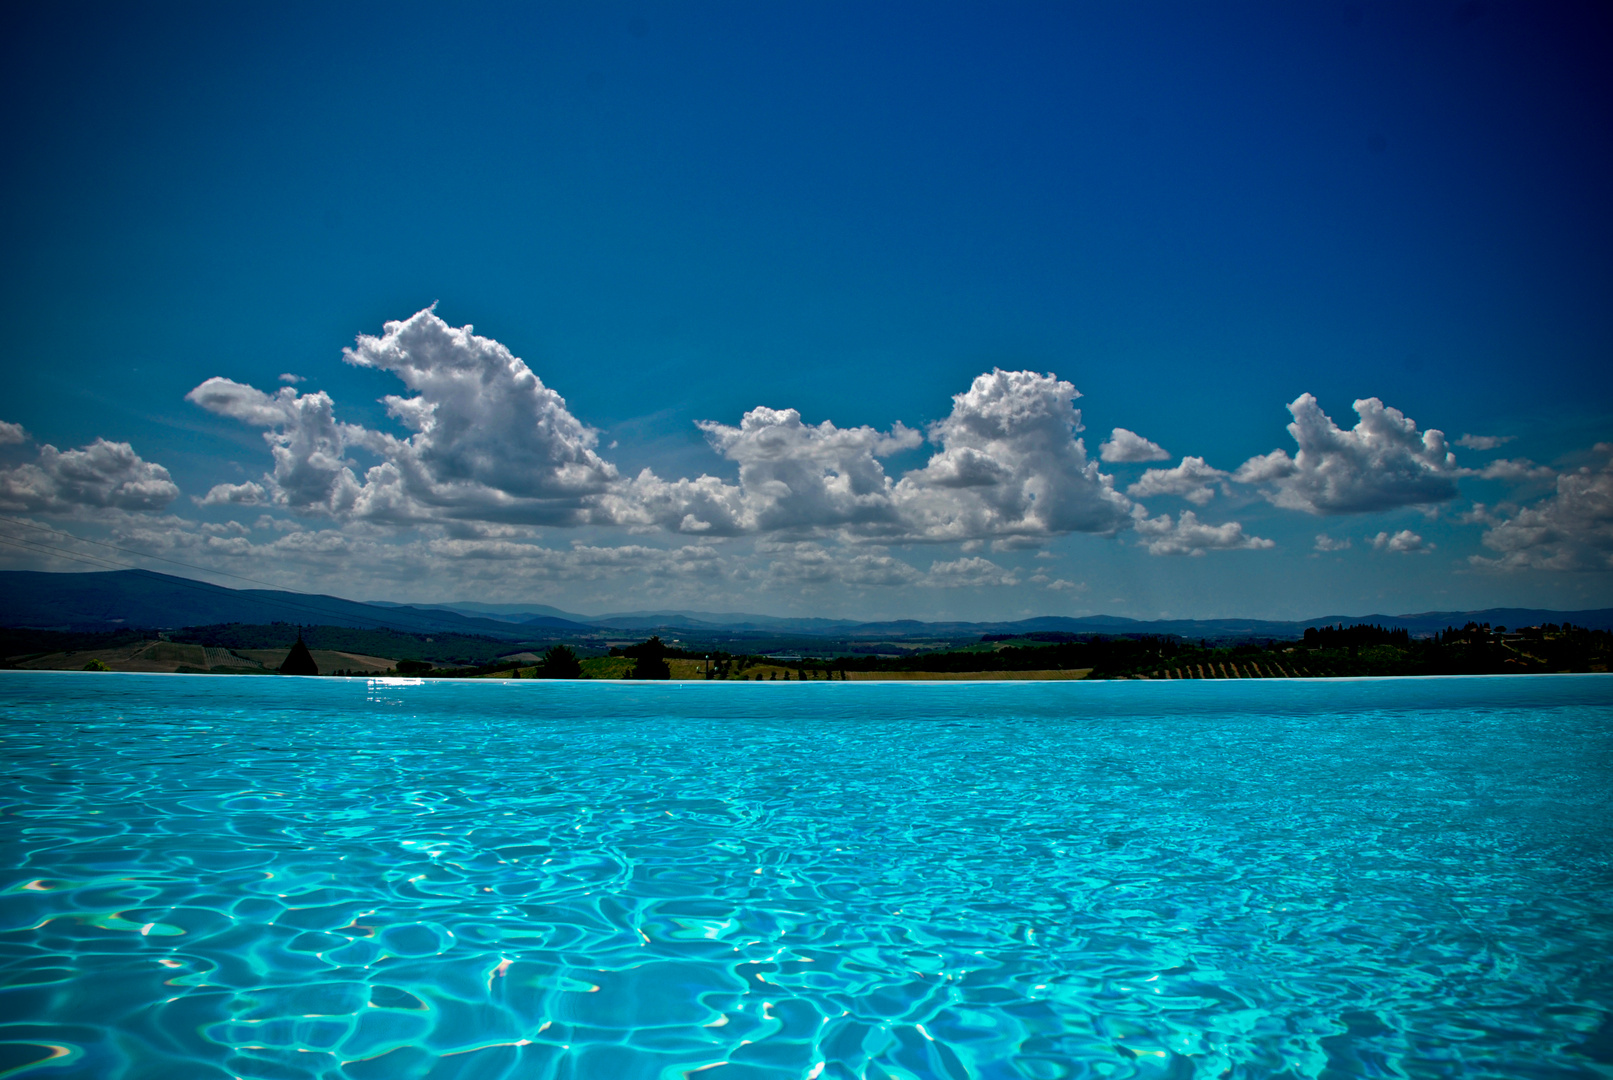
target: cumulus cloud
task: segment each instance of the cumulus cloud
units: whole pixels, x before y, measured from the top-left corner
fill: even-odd
[[[1174,523],[1171,515],[1166,514],[1150,519],[1140,506],[1136,513],[1135,526],[1148,552],[1154,555],[1180,555],[1201,556],[1208,550],[1257,550],[1275,548],[1275,541],[1258,537],[1245,535],[1241,523],[1230,522],[1217,526],[1200,523],[1193,511],[1184,511]]]
[[[361,428],[336,422],[334,401],[324,392],[302,395],[288,386],[273,395],[223,377],[212,377],[193,389],[185,399],[211,412],[268,430],[264,436],[275,464],[264,485],[273,502],[301,513],[344,517],[353,514],[362,490],[346,452],[347,445],[364,442],[365,434]],[[216,487],[206,498],[215,499]]]
[[[763,542],[755,550],[769,560],[760,582],[769,588],[796,588],[806,586],[828,586],[854,588],[908,586],[939,589],[1007,587],[1022,583],[1017,572],[981,557],[964,557],[954,560],[934,560],[926,573],[891,555],[882,546],[865,549],[829,548],[815,541]],[[1031,579],[1036,584],[1045,584],[1050,580],[1043,574]],[[1065,582],[1059,589],[1078,588]]]
[[[429,541],[424,546],[435,565],[445,560],[457,563],[482,562],[490,567],[507,566],[523,572],[523,576],[544,580],[592,581],[616,579],[625,574],[642,574],[651,579],[710,577],[717,571],[722,558],[717,548],[707,544],[691,544],[669,549],[643,545],[603,545],[574,543],[569,550],[546,547],[523,539],[443,537]]]
[[[739,465],[739,485],[732,485],[711,476],[665,482],[648,469],[602,501],[607,514],[616,521],[652,522],[677,531],[729,535],[751,532],[807,531],[846,526],[868,531],[895,531],[900,528],[892,496],[893,486],[878,459],[922,443],[920,434],[898,423],[887,433],[866,426],[841,430],[827,420],[815,425],[804,424],[797,410],[760,407],[746,413],[738,428],[707,420],[698,424],[717,453]]]
[[[1516,482],[1545,482],[1553,480],[1557,475],[1556,471],[1547,466],[1537,465],[1528,459],[1506,459],[1502,458],[1492,462],[1478,470],[1462,470],[1463,475],[1475,476],[1484,479],[1497,479]]]
[[[0,445],[6,445],[19,444],[27,440],[27,436],[22,424],[0,421]]]
[[[1477,506],[1474,517],[1491,525],[1481,540],[1484,546],[1497,553],[1497,558],[1471,557],[1475,565],[1504,570],[1613,570],[1613,443],[1600,443],[1593,449],[1600,461],[1557,476],[1554,493],[1530,506],[1494,512]]]
[[[295,385],[307,380],[303,377],[292,373],[281,373],[278,377],[279,381],[291,385]]]
[[[664,479],[648,468],[625,480],[597,451],[597,433],[569,413],[564,400],[505,347],[464,327],[451,327],[429,309],[387,325],[380,337],[363,336],[343,354],[348,363],[395,374],[412,393],[384,397],[387,410],[410,434],[403,437],[339,421],[330,395],[282,387],[272,394],[222,377],[209,378],[187,396],[200,407],[263,429],[275,465],[256,485],[221,484],[201,500],[205,505],[267,503],[307,516],[398,525],[462,522],[502,522],[527,525],[623,525],[709,537],[760,535],[806,540],[827,534],[890,542],[991,540],[995,551],[1032,546],[1070,531],[1110,534],[1131,526],[1131,503],[1086,455],[1075,387],[1051,375],[997,370],[977,378],[927,434],[938,449],[924,466],[894,480],[880,460],[925,442],[920,433],[897,423],[887,430],[806,423],[797,410],[760,407],[745,413],[737,426],[706,420],[698,425],[717,454],[738,466],[737,484],[716,476]],[[1153,444],[1116,429],[1134,456]],[[363,468],[357,456],[372,455],[379,463]]]
[[[1318,534],[1315,539],[1314,551],[1323,553],[1334,552],[1350,549],[1353,545],[1349,538],[1335,539],[1325,534]]]
[[[239,484],[219,484],[214,486],[201,498],[193,498],[198,505],[208,506],[221,505],[255,506],[263,504],[267,498],[267,494],[262,486],[254,482],[247,482]]]
[[[616,468],[596,454],[597,434],[572,416],[563,400],[500,343],[448,325],[428,308],[405,320],[388,322],[381,337],[364,335],[343,356],[352,365],[387,371],[399,377],[414,396],[389,395],[383,399],[389,413],[412,433],[405,438],[335,421],[333,400],[324,392],[302,395],[289,386],[272,395],[224,378],[210,378],[186,397],[206,409],[264,429],[276,464],[265,485],[273,501],[301,513],[396,523],[414,523],[442,519],[501,520],[545,524],[575,524],[587,520],[587,503],[617,479]],[[382,459],[358,480],[349,451],[362,448]]]
[[[907,563],[889,555],[885,549],[877,547],[853,553],[843,550],[831,550],[816,541],[764,542],[757,545],[757,553],[770,559],[762,578],[765,585],[776,588],[789,588],[817,585],[830,585],[840,587],[888,587],[919,583],[924,575]]]
[[[1456,445],[1478,451],[1488,451],[1514,440],[1517,436],[1485,436],[1469,434],[1465,434],[1455,441]]]
[[[110,509],[141,512],[159,511],[178,497],[179,491],[164,466],[142,460],[129,444],[99,439],[87,447],[63,452],[48,444],[41,446],[35,461],[0,470],[0,509],[16,512],[63,514],[90,509]]]
[[[1436,545],[1425,541],[1421,536],[1408,529],[1391,534],[1381,531],[1370,539],[1374,549],[1406,554],[1431,552]]]
[[[986,587],[1013,586],[1019,584],[1018,576],[1012,571],[981,557],[965,557],[955,560],[933,562],[924,580],[924,584],[941,588]]]
[[[1232,476],[1237,482],[1265,486],[1264,496],[1275,505],[1321,515],[1360,513],[1443,502],[1455,496],[1457,470],[1453,455],[1447,450],[1443,433],[1434,428],[1419,432],[1415,422],[1376,398],[1358,399],[1352,406],[1360,419],[1353,429],[1342,430],[1321,410],[1315,398],[1307,392],[1287,407],[1295,419],[1287,426],[1299,449],[1292,458],[1282,449],[1246,461]]]
[[[1117,427],[1112,430],[1111,438],[1099,445],[1101,461],[1112,463],[1124,463],[1166,460],[1170,455],[1159,445],[1127,429]]]
[[[1208,466],[1202,457],[1186,456],[1179,465],[1171,469],[1148,469],[1137,482],[1127,487],[1127,493],[1136,499],[1159,495],[1175,495],[1202,507],[1214,498],[1216,484],[1225,489],[1225,481],[1229,474],[1224,471]]]
[[[406,440],[370,435],[369,446],[393,461],[414,496],[429,504],[447,507],[462,501],[480,502],[494,490],[519,499],[571,499],[600,492],[617,476],[615,467],[596,454],[597,433],[572,416],[561,396],[547,386],[500,342],[473,334],[471,326],[452,328],[428,308],[405,320],[386,323],[382,337],[360,336],[356,346],[343,351],[348,364],[392,372],[416,393],[413,397],[389,395],[383,399],[390,414],[415,433]]]
[[[251,530],[246,526],[237,521],[231,520],[224,523],[203,523],[200,527],[203,533],[215,536],[244,536],[249,535]]]
[[[354,597],[377,593],[394,598],[418,597],[422,589],[461,593],[467,589],[508,591],[521,586],[545,589],[605,584],[615,591],[628,581],[634,591],[658,593],[680,588],[692,599],[733,576],[733,561],[710,544],[696,543],[667,547],[639,544],[574,543],[567,548],[544,545],[536,530],[523,528],[500,535],[447,536],[422,529],[405,538],[358,522],[336,527],[259,518],[255,534],[231,522],[222,526],[192,522],[170,516],[126,515],[113,529],[114,537],[131,548],[304,589],[320,587]]]
[[[907,473],[894,489],[895,503],[911,536],[933,540],[991,537],[1043,537],[1072,532],[1111,534],[1130,525],[1130,503],[1085,455],[1080,414],[1071,404],[1078,393],[1074,386],[1051,375],[997,370],[977,377],[968,391],[954,396],[951,415],[931,426],[929,440],[943,448],[922,468]]]
[[[813,533],[824,530],[893,541],[992,541],[995,550],[1032,546],[1049,537],[1073,531],[1110,533],[1129,525],[1129,502],[1084,454],[1073,386],[1046,374],[996,371],[976,379],[968,392],[954,396],[952,413],[929,428],[929,440],[942,449],[894,484],[879,459],[921,445],[922,436],[898,422],[886,433],[870,427],[838,428],[829,421],[807,425],[795,409],[756,408],[746,413],[737,427],[709,421],[698,424],[715,451],[740,466],[737,485],[706,474],[694,479],[664,480],[648,469],[597,499],[596,520],[663,527],[680,532],[713,535]]]

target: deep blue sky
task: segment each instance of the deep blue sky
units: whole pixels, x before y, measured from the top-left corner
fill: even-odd
[[[560,394],[624,474],[735,476],[692,425],[768,404],[845,426],[938,421],[975,376],[996,367],[1053,372],[1080,388],[1088,454],[1118,425],[1222,470],[1291,442],[1285,405],[1307,391],[1345,428],[1353,399],[1376,396],[1427,428],[1518,437],[1501,452],[1563,468],[1613,436],[1613,9],[1604,4],[1413,4],[341,5],[39,6],[13,13],[1,50],[8,133],[0,187],[6,419],[63,450],[105,436],[166,467],[185,497],[169,509],[191,519],[225,520],[187,498],[269,466],[258,432],[187,403],[184,394],[213,375],[271,390],[283,371],[333,395],[341,419],[403,434],[375,401],[398,381],[340,363],[342,347],[424,307],[504,343]],[[1092,610],[1231,614],[1537,601],[1568,606],[1613,603],[1606,563],[1573,570],[1473,571],[1484,527],[1457,521],[1477,501],[1542,498],[1470,479],[1434,520],[1416,511],[1322,520],[1252,501],[1235,516],[1278,549],[1167,559],[1081,534],[1051,543]],[[1363,536],[1411,527],[1438,545],[1433,556],[1368,555]],[[1048,606],[1016,593],[954,589],[944,603],[974,611]],[[919,590],[896,590],[851,606],[884,614],[941,611]],[[748,593],[736,583],[731,598],[753,609],[833,608],[841,601]],[[1309,557],[1316,531],[1356,537],[1337,561]],[[529,595],[614,606],[607,593],[562,594],[534,586]],[[930,446],[888,460],[892,477],[925,463]],[[921,568],[951,552],[900,550]],[[1112,466],[1123,488],[1142,468]],[[1464,467],[1496,456],[1456,451]]]

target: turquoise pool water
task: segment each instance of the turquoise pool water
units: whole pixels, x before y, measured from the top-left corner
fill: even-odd
[[[1613,1075],[1613,680],[1605,676],[1439,680],[997,684],[655,684],[432,682],[5,672],[1,677],[0,1076],[69,1077],[861,1078],[1068,1077],[1557,1077]]]

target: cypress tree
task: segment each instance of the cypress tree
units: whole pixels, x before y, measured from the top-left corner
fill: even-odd
[[[299,629],[298,636],[287,657],[279,669],[279,673],[287,675],[303,675],[318,676],[320,672],[305,643]]]

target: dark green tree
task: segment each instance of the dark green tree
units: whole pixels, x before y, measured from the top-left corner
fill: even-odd
[[[288,653],[287,657],[278,670],[280,674],[314,676],[321,674],[299,631],[298,637]]]
[[[582,670],[579,659],[571,648],[563,644],[559,644],[552,647],[545,652],[543,659],[535,673],[539,678],[558,679],[578,679],[582,677]]]
[[[667,649],[657,635],[640,644],[623,649],[623,655],[633,658],[636,662],[632,671],[628,673],[627,678],[670,680],[670,669],[665,660]]]

